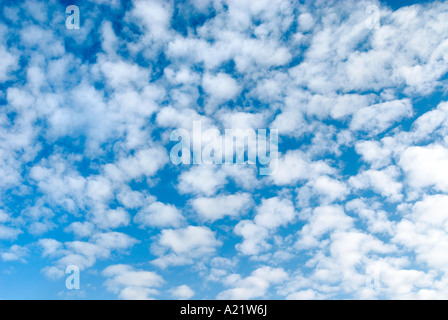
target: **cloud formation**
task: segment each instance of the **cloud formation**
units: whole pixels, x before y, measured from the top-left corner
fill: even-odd
[[[74,265],[80,268],[84,295],[89,298],[148,299],[160,298],[191,299],[309,299],[342,298],[423,299],[448,297],[446,194],[448,190],[448,105],[446,101],[448,62],[448,3],[430,2],[398,7],[391,1],[289,1],[192,0],[187,2],[152,0],[115,1],[93,0],[80,3],[81,29],[65,29],[66,8],[58,1],[24,0],[3,4],[0,11],[0,258],[6,267],[0,281],[13,276],[20,282],[63,283],[66,266]],[[248,129],[278,129],[278,170],[268,177],[258,174],[257,166],[246,163],[216,165],[172,164],[169,155],[173,144],[169,137],[173,129],[193,130],[193,123],[200,120],[203,130]],[[365,10],[373,4],[381,11],[377,28],[369,28],[370,15]],[[0,298],[19,295],[20,283],[5,291],[0,288]],[[49,289],[47,298],[60,297]]]

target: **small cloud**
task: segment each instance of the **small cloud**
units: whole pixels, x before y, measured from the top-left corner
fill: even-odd
[[[126,300],[150,300],[159,293],[155,288],[160,287],[164,282],[163,278],[156,273],[149,271],[137,270],[129,265],[124,265],[112,265],[103,270],[102,275],[108,278],[104,284],[108,290],[117,294],[118,294],[119,298]]]
[[[6,251],[0,252],[0,257],[1,257],[3,261],[8,262],[18,261],[22,262],[26,262],[24,258],[28,255],[29,251],[27,248],[17,245],[13,245]]]
[[[187,300],[192,298],[195,294],[195,292],[187,285],[181,285],[181,286],[174,288],[171,291],[172,296],[176,299],[181,300]]]

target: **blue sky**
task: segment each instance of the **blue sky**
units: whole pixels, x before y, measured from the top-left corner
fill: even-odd
[[[136,0],[44,1],[2,1],[0,17],[0,299],[431,299],[448,297],[448,139],[447,73],[448,69],[448,3],[427,1],[274,1],[206,0],[176,1]],[[169,155],[176,142],[169,135],[178,128],[193,134],[193,122],[224,136],[225,129],[278,130],[278,169],[271,175],[260,175],[260,164],[172,164]],[[66,6],[79,6],[80,29],[66,28]],[[79,267],[80,290],[66,288],[66,266]],[[373,21],[368,7],[377,9],[379,21]]]

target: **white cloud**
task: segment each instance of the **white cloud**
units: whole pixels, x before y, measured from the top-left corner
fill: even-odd
[[[122,208],[119,208],[111,210],[105,210],[101,207],[97,207],[99,208],[93,209],[92,216],[92,222],[96,224],[99,228],[106,229],[115,229],[121,227],[128,226],[130,222],[130,214]]]
[[[59,269],[64,270],[66,266],[71,265],[77,266],[82,270],[92,267],[98,259],[106,259],[110,258],[113,252],[125,252],[139,242],[139,241],[123,233],[115,232],[109,232],[107,233],[97,233],[91,236],[88,241],[74,241],[62,243],[54,239],[43,239],[39,240],[38,245],[43,249],[42,256],[45,257],[58,258],[56,265]]]
[[[168,80],[174,84],[178,85],[181,84],[197,84],[200,82],[200,78],[199,74],[190,69],[185,66],[181,66],[179,70],[175,70],[171,68],[167,68],[163,71]]]
[[[18,236],[19,234],[24,233],[19,229],[13,228],[2,225],[0,225],[0,239],[5,240],[15,240]]]
[[[2,210],[0,210],[0,223],[4,223],[9,221],[10,220],[10,216]]]
[[[164,40],[170,34],[169,30],[172,13],[172,9],[170,4],[166,2],[162,1],[152,0],[134,0],[133,3],[133,8],[129,17],[130,20],[132,16],[140,20],[145,27],[146,27],[148,31],[148,35],[151,40]]]
[[[18,58],[10,53],[2,46],[0,46],[0,56],[2,56],[2,58],[0,62],[0,82],[4,82],[10,78],[10,72],[17,69],[18,67]]]
[[[159,227],[179,227],[184,220],[184,218],[179,210],[173,205],[166,204],[159,202],[155,202],[139,211],[135,217],[134,221],[142,226]]]
[[[403,265],[388,263],[376,263],[379,265],[381,284],[381,292],[394,299],[405,299],[424,300],[431,299],[436,300],[446,296],[445,290],[433,290],[432,287],[438,287],[438,283],[434,280],[434,274],[424,272],[419,270],[409,269]]]
[[[174,288],[171,291],[172,296],[176,299],[183,300],[187,300],[192,298],[195,294],[195,292],[187,285],[181,285],[181,286]]]
[[[130,209],[136,209],[144,206],[146,200],[151,197],[147,197],[141,192],[132,190],[129,186],[125,185],[118,192],[116,196],[117,199],[125,208]]]
[[[230,275],[223,281],[227,286],[231,286],[233,288],[224,291],[219,294],[217,298],[225,300],[229,299],[232,300],[247,300],[259,298],[265,296],[270,286],[273,285],[278,284],[286,280],[288,277],[287,273],[281,268],[261,267],[252,272],[252,274],[246,278],[242,278],[236,274]]]
[[[288,300],[317,300],[320,298],[320,294],[316,293],[315,291],[311,289],[307,289],[307,290],[298,291],[288,295],[286,298]]]
[[[0,25],[0,83],[7,85],[0,93],[0,208],[0,239],[15,242],[2,248],[0,258],[5,261],[24,261],[33,248],[55,264],[41,270],[50,279],[61,279],[66,265],[74,264],[85,270],[100,261],[109,262],[117,253],[127,255],[137,243],[138,227],[170,228],[151,238],[155,266],[191,266],[200,276],[229,286],[219,298],[270,298],[276,288],[287,299],[357,298],[448,298],[446,193],[448,189],[448,103],[442,102],[435,108],[447,86],[448,56],[448,7],[445,1],[414,5],[394,10],[378,2],[349,0],[342,2],[299,3],[288,1],[195,0],[191,3],[150,0],[133,0],[128,7],[119,1],[91,0],[92,9],[81,13],[83,27],[75,32],[53,27],[64,24],[64,16],[50,14],[58,5],[35,0],[27,0],[22,6],[1,8],[6,22]],[[259,177],[255,166],[168,166],[169,128],[190,128],[199,119],[205,128],[278,128],[281,154],[277,173],[269,177]],[[105,269],[107,288],[123,299],[154,298],[162,282],[160,275],[121,264]],[[249,260],[277,265],[258,269],[245,279],[235,273],[241,265],[241,255],[250,255]],[[382,12],[379,29],[366,29],[366,6],[376,3]],[[366,272],[380,269],[381,294],[366,285]],[[98,16],[111,11],[114,16],[123,8],[120,31],[113,20],[94,26]],[[199,296],[186,284],[166,292],[180,298]],[[286,271],[277,266],[296,257],[298,249],[302,264],[295,270]],[[157,201],[158,193],[173,189],[181,195],[171,194],[174,205]],[[229,258],[219,257],[221,241],[230,241],[239,255],[224,246]],[[43,236],[50,230],[66,232],[51,240]],[[89,58],[84,55],[86,47],[97,49]],[[130,235],[108,231],[122,227]],[[227,217],[231,225],[213,222]],[[352,148],[362,157],[358,164]],[[200,225],[190,227],[191,219]],[[36,243],[28,244],[30,234]]]
[[[25,257],[28,255],[29,251],[26,247],[21,246],[17,245],[12,245],[8,250],[0,252],[0,256],[4,262],[8,262],[17,261],[25,262]]]
[[[448,150],[442,146],[437,144],[424,147],[416,146],[410,147],[402,153],[399,163],[406,174],[407,180],[409,184],[412,188],[417,188],[433,187],[437,190],[442,191],[448,191]]]
[[[196,194],[208,196],[212,196],[227,183],[226,177],[225,173],[214,166],[209,165],[193,166],[189,171],[183,171],[179,178],[179,183],[178,188],[181,193],[188,194]]]
[[[193,208],[204,220],[209,221],[215,221],[224,218],[225,216],[238,217],[247,213],[250,208],[252,204],[252,199],[250,195],[246,193],[238,193],[240,194],[228,195],[222,195],[212,198],[198,198],[191,200],[191,204]]]
[[[43,268],[41,272],[49,279],[52,280],[58,280],[62,278],[66,275],[64,271],[54,266],[49,267],[48,265],[47,267]]]
[[[58,256],[64,254],[65,250],[63,248],[63,243],[60,242],[54,239],[41,239],[38,241],[38,245],[43,249],[42,256],[44,257],[51,256],[49,257]]]
[[[98,245],[109,250],[120,250],[127,249],[131,247],[139,241],[135,239],[126,234],[117,232],[108,232],[106,233],[98,233],[92,236],[90,240]]]
[[[217,247],[221,246],[222,242],[216,239],[215,233],[206,227],[189,226],[185,228],[175,230],[171,229],[163,230],[158,238],[157,243],[154,243],[151,250],[160,257],[155,260],[152,263],[162,268],[165,268],[172,265],[185,265],[194,263],[195,260],[200,260],[206,258],[215,253]]]
[[[355,148],[358,154],[360,154],[365,162],[369,163],[373,169],[378,169],[385,166],[389,165],[391,161],[392,150],[383,147],[380,141],[360,141],[356,143]]]
[[[412,134],[413,138],[417,141],[426,140],[430,139],[432,134],[440,127],[446,127],[447,122],[448,110],[448,103],[444,102],[439,104],[435,110],[428,111],[415,120],[412,126]]]
[[[308,13],[302,13],[298,18],[299,27],[301,31],[310,31],[312,28],[314,24],[314,20],[312,14]]]
[[[350,178],[348,183],[355,189],[368,189],[372,188],[372,190],[381,195],[388,198],[388,200],[396,202],[401,200],[403,196],[401,192],[402,192],[403,184],[397,181],[400,175],[398,168],[394,166],[390,166],[383,170],[368,170]]]
[[[238,259],[235,257],[231,258],[233,259],[218,257],[214,257],[211,261],[210,265],[211,265],[210,273],[207,277],[208,280],[213,281],[220,281],[224,279],[229,273],[233,273],[235,268],[236,267],[238,263]]]
[[[51,220],[54,216],[54,212],[50,209],[43,206],[41,201],[39,201],[35,206],[26,208],[22,211],[19,220],[23,221],[28,223],[28,232],[33,235],[40,236],[51,230],[57,227]]]
[[[247,164],[239,164],[237,165],[225,166],[220,169],[226,174],[226,176],[234,182],[237,187],[248,191],[252,191],[259,188],[263,182],[257,178],[257,172],[258,170],[256,166]]]
[[[319,246],[321,237],[329,232],[349,230],[353,225],[354,222],[352,218],[345,214],[341,207],[337,206],[326,206],[322,207],[314,208],[312,215],[308,218],[308,222],[299,233],[299,238],[296,244],[297,248],[302,249],[306,249]]]
[[[276,172],[269,177],[277,185],[293,185],[300,181],[308,180],[323,174],[331,174],[335,170],[323,161],[310,161],[302,151],[296,150],[294,151],[289,151],[279,159],[278,168]]]
[[[243,220],[237,224],[234,230],[235,234],[243,237],[242,243],[237,244],[236,248],[244,254],[249,255],[256,255],[263,251],[272,248],[266,241],[269,235],[268,229],[260,226],[249,220]]]
[[[448,217],[446,209],[448,198],[444,195],[431,195],[414,204],[410,213],[401,221],[396,225],[396,232],[394,236],[394,242],[399,243],[415,252],[417,261],[422,262],[436,270],[447,271],[448,256],[447,252],[448,244],[448,238],[445,233],[448,227]]]
[[[253,221],[258,225],[264,227],[268,229],[275,229],[281,226],[284,226],[292,221],[296,217],[296,213],[293,205],[291,201],[287,199],[281,199],[277,197],[267,199],[263,199],[262,203],[256,210],[257,213]]]
[[[367,224],[367,230],[372,233],[379,233],[392,234],[394,225],[392,221],[389,220],[387,211],[381,210],[381,204],[377,202],[375,203],[368,203],[363,199],[356,199],[346,203],[346,210],[356,212],[361,220]]]
[[[148,71],[142,68],[137,65],[128,63],[123,61],[106,61],[100,58],[98,62],[98,66],[103,74],[105,75],[108,84],[115,89],[119,90],[131,86],[142,87],[149,82],[150,76]]]
[[[410,117],[413,111],[412,106],[409,100],[396,100],[394,101],[386,102],[360,109],[354,115],[349,127],[353,130],[360,130],[368,132],[371,134],[376,134],[381,133],[400,120],[406,117]]]
[[[161,109],[157,116],[156,120],[158,125],[162,127],[182,128],[191,131],[195,121],[200,121],[203,129],[210,126],[212,120],[204,116],[202,116],[196,111],[190,108],[186,108],[176,109],[172,107],[166,107]]]
[[[103,270],[102,275],[108,278],[104,284],[108,290],[118,294],[119,298],[126,300],[146,300],[153,299],[153,296],[158,294],[158,290],[154,289],[160,287],[164,282],[163,278],[156,273],[151,271],[135,270],[132,266],[126,265],[112,265]]]
[[[265,115],[262,113],[256,113],[238,112],[226,110],[219,116],[222,122],[223,128],[230,129],[240,129],[244,130],[249,129],[257,130],[265,127]]]
[[[261,205],[256,208],[256,214],[254,220],[244,220],[239,222],[234,229],[235,234],[243,237],[243,242],[236,245],[236,249],[246,255],[256,255],[271,248],[271,245],[267,242],[270,237],[280,226],[285,226],[293,221],[296,216],[295,208],[290,200],[284,198],[274,197],[269,199],[263,199]]]
[[[203,86],[206,92],[210,95],[212,99],[216,99],[217,101],[222,102],[233,99],[239,92],[240,90],[237,83],[235,79],[233,79],[229,74],[220,73],[216,75],[212,75],[206,74],[204,77],[203,82]]]
[[[336,200],[344,200],[349,193],[349,189],[345,183],[327,176],[321,176],[314,180],[314,179],[309,182],[306,187],[311,189],[311,192],[306,188],[307,192],[315,193],[320,199],[322,203],[330,203]],[[304,201],[306,196],[300,190],[298,194],[298,199],[299,203]]]
[[[30,25],[20,30],[20,35],[21,43],[29,49],[38,49],[40,54],[46,57],[51,58],[60,57],[66,53],[63,44],[60,43],[58,38],[57,38],[52,30],[48,28],[44,29],[36,25]]]
[[[71,232],[74,234],[79,237],[86,237],[90,236],[93,232],[95,227],[93,223],[87,222],[82,223],[80,222],[72,222],[64,231]]]
[[[116,164],[109,164],[105,166],[106,175],[110,176],[114,180],[121,180],[128,181],[141,178],[142,176],[147,177],[151,177],[166,164],[169,160],[166,149],[159,147],[152,147],[154,148],[145,149],[137,151],[134,156],[121,158]]]
[[[30,176],[36,183],[40,191],[46,195],[51,202],[60,206],[69,212],[74,213],[85,206],[85,200],[84,195],[87,185],[87,180],[74,170],[73,171],[70,161],[64,160],[60,157],[50,157],[50,159],[42,161],[41,163],[34,166],[30,171]],[[95,199],[99,198],[96,194],[95,190],[102,189],[100,193],[107,195],[106,192],[108,189],[104,181],[103,185],[98,185],[102,182],[92,179],[88,183],[88,192],[91,197]]]

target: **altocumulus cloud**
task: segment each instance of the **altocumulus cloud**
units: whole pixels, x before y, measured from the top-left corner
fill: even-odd
[[[0,9],[0,258],[2,262],[0,298],[55,298],[69,296],[64,286],[67,265],[79,267],[83,297],[131,299],[315,299],[348,298],[355,299],[448,298],[448,170],[448,109],[446,101],[448,62],[448,2],[429,2],[399,7],[392,1],[272,1],[210,0],[168,1],[154,0],[112,1],[94,0],[79,2],[80,28],[66,28],[67,10],[59,1],[23,0],[3,3]],[[224,133],[226,129],[278,129],[278,168],[272,175],[262,176],[253,164],[175,165],[170,162],[171,132],[177,128],[193,133],[193,123],[199,120],[204,130]],[[378,8],[380,20],[372,24],[368,6]],[[49,290],[23,290],[30,287]]]

